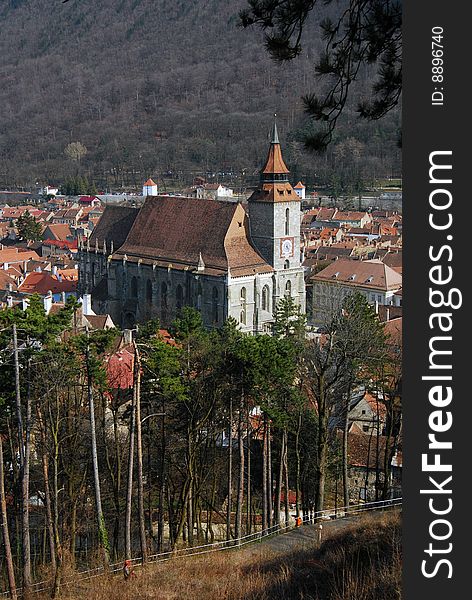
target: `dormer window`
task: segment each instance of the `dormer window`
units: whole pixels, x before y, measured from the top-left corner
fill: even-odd
[[[354,281],[356,278],[356,274],[351,274],[353,275],[350,275],[349,279],[350,281]]]
[[[365,283],[371,283],[373,280],[373,276],[369,276],[366,281]]]
[[[332,278],[337,279],[340,273],[338,272],[337,272],[333,274]]]

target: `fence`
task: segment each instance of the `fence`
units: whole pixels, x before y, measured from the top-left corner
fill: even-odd
[[[265,538],[275,535],[283,534],[294,529],[292,524],[279,524],[257,532],[235,539],[228,540],[197,546],[182,548],[149,556],[148,562],[158,563],[179,558],[206,554],[231,549],[236,549],[251,543],[258,542]],[[365,512],[394,508],[402,506],[402,498],[394,498],[392,499],[342,507],[320,511],[302,519],[302,524],[313,523],[320,519],[346,519]],[[106,570],[103,566],[92,569],[77,572],[75,577],[63,581],[61,586],[73,585],[85,581],[107,574],[111,575],[122,572],[123,562],[110,564]],[[51,589],[53,581],[43,581],[32,584],[31,593],[40,593]],[[141,557],[136,557],[130,561],[136,567],[142,563]],[[0,598],[8,598],[11,592],[0,593]],[[17,594],[19,598],[23,595],[21,588],[17,588]]]

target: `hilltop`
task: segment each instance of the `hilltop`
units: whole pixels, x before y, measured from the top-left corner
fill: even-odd
[[[293,176],[311,179],[327,177],[334,163],[341,167],[350,146],[331,156],[316,159],[304,153],[301,141],[308,124],[302,108],[301,96],[322,84],[314,82],[313,60],[322,47],[315,15],[307,25],[303,56],[288,65],[275,65],[266,55],[260,33],[238,28],[238,11],[247,4],[244,0],[72,0],[64,4],[57,0],[10,0],[0,3],[1,38],[0,43],[0,186],[30,185],[38,179],[46,183],[59,182],[78,168],[102,186],[140,186],[149,175],[180,174],[185,179],[191,171],[221,171],[227,179],[243,169],[249,175],[259,168],[260,155],[264,153],[273,113],[277,110],[281,130]],[[370,124],[360,123],[349,113],[339,139],[354,138],[360,142],[362,164],[369,171],[384,175],[399,169],[399,152],[395,145],[399,111],[381,122]],[[79,166],[63,155],[66,145],[78,140],[89,149]]]

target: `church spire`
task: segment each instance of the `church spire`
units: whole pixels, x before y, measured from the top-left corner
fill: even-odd
[[[272,139],[271,143],[273,144],[277,144],[281,143],[279,141],[277,126],[276,118],[278,114],[274,113],[274,124],[273,128]]]
[[[265,166],[262,171],[262,183],[288,181],[287,177],[289,170],[285,164],[282,155],[276,120],[275,119],[272,134],[272,138]]]

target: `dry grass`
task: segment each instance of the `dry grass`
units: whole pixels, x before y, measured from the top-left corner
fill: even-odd
[[[320,548],[305,546],[283,555],[270,553],[264,545],[200,556],[179,559],[152,565],[137,571],[137,578],[124,582],[121,577],[100,577],[63,590],[62,599],[67,600],[311,600],[395,600],[400,599],[401,560],[400,518],[392,512],[380,517],[370,517],[326,540]]]

